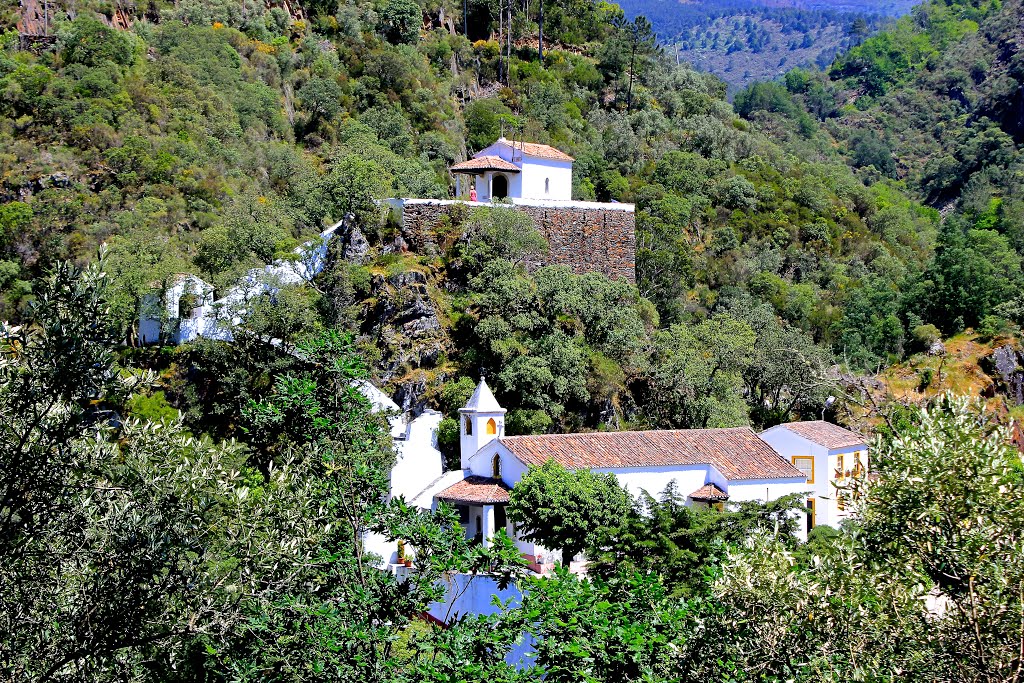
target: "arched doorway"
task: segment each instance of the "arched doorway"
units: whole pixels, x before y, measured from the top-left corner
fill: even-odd
[[[492,198],[504,198],[508,196],[509,187],[508,184],[508,179],[503,175],[496,175],[493,176],[492,183]]]

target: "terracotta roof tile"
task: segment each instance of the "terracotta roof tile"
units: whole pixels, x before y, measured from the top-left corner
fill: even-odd
[[[518,173],[520,170],[517,166],[497,156],[484,156],[472,158],[462,162],[457,163],[450,167],[451,172],[469,172],[493,170]]]
[[[711,464],[729,480],[793,478],[802,476],[801,472],[777,453],[748,427],[736,428],[619,432],[503,437],[500,442],[526,465],[541,465],[550,458],[569,469],[614,468]]]
[[[712,483],[708,483],[687,496],[693,500],[704,501],[721,501],[728,500],[729,496],[716,485]]]
[[[828,422],[817,420],[786,423],[782,426],[792,432],[817,444],[830,449],[842,448],[866,444],[866,438],[860,434]]]
[[[475,504],[500,504],[509,502],[509,487],[501,480],[475,475],[471,475],[442,491],[436,494],[436,498],[450,503]]]
[[[509,145],[513,146],[517,149],[521,149],[525,155],[540,158],[563,161],[574,161],[573,157],[552,146],[537,143],[521,142],[517,141],[513,143],[507,141]]]

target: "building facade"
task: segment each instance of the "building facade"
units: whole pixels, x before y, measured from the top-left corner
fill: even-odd
[[[807,531],[820,524],[836,527],[852,515],[852,500],[844,488],[851,478],[866,475],[869,467],[869,455],[866,440],[862,435],[834,424],[820,421],[793,422],[776,426],[761,433],[759,437],[807,476],[807,487],[813,494],[808,498]]]
[[[505,409],[500,406],[483,379],[460,414],[462,470],[446,473],[429,488],[430,506],[443,501],[455,506],[468,535],[485,544],[501,528],[514,540],[534,571],[546,571],[558,555],[520,537],[506,513],[511,491],[531,466],[538,466],[551,459],[568,469],[588,469],[596,473],[612,473],[633,496],[645,491],[657,497],[671,483],[690,505],[726,506],[743,501],[767,501],[808,490],[804,473],[774,450],[748,427],[709,429],[615,432],[505,437]],[[426,495],[413,502],[426,507]]]
[[[572,200],[572,175],[573,157],[551,146],[520,141],[511,141],[501,136],[496,142],[482,150],[466,161],[453,165],[450,170],[456,177],[456,197],[469,199],[471,189],[475,189],[477,201],[488,202],[494,199],[521,199],[567,201]]]

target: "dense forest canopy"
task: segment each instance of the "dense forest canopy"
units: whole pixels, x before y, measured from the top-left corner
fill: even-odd
[[[756,81],[770,81],[797,67],[827,67],[838,53],[858,44],[866,37],[889,25],[892,17],[908,12],[913,2],[876,2],[872,0],[848,3],[812,2],[760,2],[748,0],[713,0],[709,2],[676,2],[672,0],[626,0],[620,4],[628,17],[642,15],[650,19],[660,40],[679,60],[689,63],[700,70],[715,74],[729,85],[730,94]]]

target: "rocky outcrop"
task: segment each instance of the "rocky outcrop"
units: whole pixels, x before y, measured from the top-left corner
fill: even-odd
[[[997,391],[1005,396],[1012,405],[1024,405],[1024,350],[1015,345],[1007,344],[995,349],[991,355],[984,360],[985,370],[995,381]]]
[[[375,364],[376,373],[382,381],[396,388],[394,398],[403,409],[418,412],[424,407],[432,373],[444,356],[450,342],[439,316],[439,307],[431,296],[429,275],[418,270],[406,270],[389,276],[375,275],[371,285],[372,306],[365,316],[364,336],[379,350],[380,355]]]

